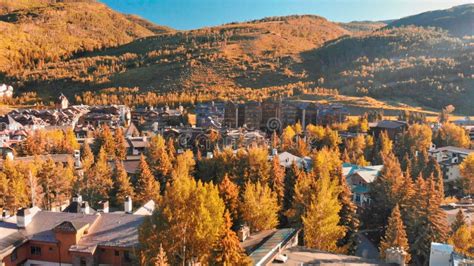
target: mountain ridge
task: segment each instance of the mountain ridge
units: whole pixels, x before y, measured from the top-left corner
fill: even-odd
[[[468,66],[473,57],[471,41],[434,29],[409,26],[387,26],[381,22],[364,22],[336,23],[315,15],[299,15],[267,18],[188,31],[178,31],[157,25],[132,15],[116,15],[142,30],[143,36],[129,37],[122,43],[84,50],[62,58],[10,71],[3,80],[15,84],[20,92],[35,91],[46,99],[62,91],[70,96],[80,96],[89,91],[93,93],[128,91],[145,95],[150,92],[162,95],[173,94],[199,95],[203,99],[222,98],[257,99],[271,95],[291,95],[318,88],[336,89],[347,95],[366,96],[412,103],[439,109],[448,104],[455,104],[461,112],[474,114],[474,109],[463,96],[472,95],[472,69]]]
[[[428,27],[427,26],[437,27],[444,29],[456,36],[462,37],[466,35],[470,36],[474,35],[474,3],[472,4],[466,4],[452,7],[452,8],[441,10],[435,10],[422,13],[415,15],[402,18],[394,21],[389,24],[390,27],[396,27],[412,25]]]

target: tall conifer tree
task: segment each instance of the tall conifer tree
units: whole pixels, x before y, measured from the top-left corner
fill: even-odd
[[[382,257],[385,257],[385,251],[390,248],[402,248],[405,252],[409,253],[409,248],[407,236],[401,215],[400,210],[398,205],[396,205],[391,214],[388,220],[388,224],[386,229],[385,234],[380,244],[380,252],[382,255]],[[408,255],[405,262],[410,262],[410,256]]]
[[[144,156],[141,155],[138,169],[137,180],[135,198],[139,204],[144,204],[150,200],[154,200],[156,204],[158,202],[160,193],[160,185],[155,179],[146,161]]]

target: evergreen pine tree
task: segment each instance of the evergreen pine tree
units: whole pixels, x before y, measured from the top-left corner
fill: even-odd
[[[396,205],[391,214],[388,220],[388,224],[386,229],[385,234],[380,244],[380,252],[382,255],[382,257],[385,257],[385,251],[390,248],[401,248],[408,253],[409,249],[407,236],[400,212],[399,206]],[[408,255],[405,262],[410,262],[410,256]]]
[[[241,207],[242,218],[250,227],[251,231],[257,231],[275,228],[278,224],[278,214],[279,208],[276,195],[268,186],[257,181],[256,183],[247,182],[245,186],[245,189],[243,193],[243,201]]]
[[[82,162],[83,171],[88,171],[92,166],[94,162],[94,156],[90,147],[88,143],[86,141],[83,146],[82,152],[81,155],[81,164]]]
[[[285,189],[283,205],[284,211],[288,210],[292,207],[293,203],[294,195],[294,191],[295,185],[300,176],[303,174],[303,170],[299,169],[299,168],[295,161],[293,161],[291,167],[286,172],[284,185]]]
[[[378,137],[376,144],[374,147],[374,158],[373,163],[374,165],[378,165],[383,163],[383,158],[388,156],[389,154],[393,152],[393,144],[388,135],[386,131],[383,131]]]
[[[116,146],[115,153],[115,157],[120,160],[124,160],[126,159],[127,151],[127,146],[126,148],[127,142],[125,138],[123,130],[121,127],[117,127],[117,128],[115,131],[115,136]]]
[[[238,238],[236,233],[231,229],[232,225],[232,221],[228,211],[226,211],[224,215],[224,221],[221,235],[217,242],[213,252],[212,260],[212,264],[219,265],[251,265],[251,262],[240,245],[240,242]]]
[[[314,173],[301,172],[294,186],[293,192],[293,197],[292,206],[285,214],[288,219],[288,221],[292,227],[302,227],[302,218],[305,214],[311,203],[312,196],[315,192],[316,188],[316,178],[314,177]]]
[[[424,200],[425,204],[424,205],[425,209],[419,209],[419,215],[420,222],[415,234],[415,238],[413,244],[411,245],[412,249],[412,255],[415,259],[415,262],[419,264],[426,264],[429,259],[430,251],[432,242],[440,242],[442,243],[447,241],[448,231],[446,214],[440,207],[442,199],[440,198],[439,193],[436,189],[433,179],[429,179],[426,185],[427,192]]]
[[[239,203],[239,187],[229,179],[227,173],[224,177],[224,178],[220,184],[219,185],[219,193],[225,204],[227,209],[232,217],[233,221],[238,221],[239,217],[238,205]]]
[[[112,203],[116,206],[120,206],[123,202],[127,196],[134,198],[134,191],[133,187],[130,182],[130,179],[128,175],[122,162],[117,159],[115,163],[115,168],[113,178],[114,176],[114,184],[113,189],[111,195]]]
[[[159,252],[156,257],[155,259],[154,266],[167,266],[169,265],[168,262],[166,255],[166,254],[163,249],[162,245],[160,243],[160,247]]]
[[[459,209],[459,210],[456,215],[455,219],[451,226],[451,232],[454,233],[462,226],[465,225],[467,225],[466,220],[464,213],[462,209]]]
[[[387,156],[383,157],[384,166],[379,176],[369,186],[369,195],[373,202],[370,206],[367,213],[369,217],[365,217],[368,224],[375,228],[383,226],[387,224],[387,220],[390,215],[392,209],[401,201],[403,181],[403,174],[397,159],[391,152]]]
[[[339,213],[341,209],[341,205],[338,200],[340,190],[337,179],[331,179],[327,172],[322,174],[317,181],[316,190],[312,196],[311,202],[305,214],[302,218],[304,233],[305,246],[326,251],[335,252],[339,252],[342,250],[337,245],[338,241],[343,238],[346,232],[346,228],[340,225],[340,218]]]
[[[360,223],[357,212],[357,207],[352,200],[352,193],[344,177],[341,174],[339,183],[341,188],[341,191],[338,197],[339,202],[341,205],[341,209],[339,213],[340,219],[340,225],[345,227],[347,229],[346,233],[344,237],[338,241],[338,246],[347,249],[347,254],[354,254],[356,249],[357,241],[357,233]]]
[[[171,173],[172,167],[172,162],[169,155],[166,151],[166,147],[164,138],[160,135],[155,135],[157,136],[152,137],[150,141],[149,147],[147,149],[147,154],[148,162],[151,167],[155,173],[161,178],[163,184],[165,180]]]
[[[160,185],[155,179],[146,161],[144,156],[142,155],[140,159],[138,170],[137,177],[136,191],[135,196],[137,203],[144,204],[150,200],[155,200],[153,201],[158,202],[160,193]]]
[[[285,183],[284,185],[285,177],[285,170],[280,164],[279,158],[276,154],[272,159],[271,171],[270,178],[270,185],[271,189],[275,192],[277,196],[278,204],[280,207],[282,211],[283,209],[283,203],[285,191]]]
[[[348,148],[345,148],[341,156],[341,160],[345,163],[347,163],[351,162],[347,149]]]
[[[8,182],[9,184],[7,177],[3,171],[1,172],[0,173],[0,206],[6,206],[7,204],[8,186]]]
[[[462,186],[465,193],[470,194],[474,194],[474,153],[472,153],[466,157],[463,161],[460,166],[460,170],[462,178]]]
[[[115,157],[116,149],[116,145],[114,137],[110,128],[108,125],[103,125],[99,134],[96,141],[97,143],[97,149],[103,148],[105,150],[107,157],[113,158]]]
[[[167,142],[167,148],[169,159],[172,163],[175,159],[176,155],[176,151],[174,142],[173,138],[169,138]]]
[[[113,187],[112,172],[108,164],[107,156],[105,148],[101,148],[99,152],[97,160],[91,169],[85,173],[86,183],[86,194],[89,202],[93,207],[98,201],[102,200],[107,199],[110,192]]]

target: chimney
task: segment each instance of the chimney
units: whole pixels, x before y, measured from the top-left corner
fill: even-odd
[[[127,213],[131,214],[132,212],[133,207],[132,206],[132,200],[130,196],[126,196],[125,198],[124,205],[124,209],[125,213]]]
[[[82,166],[82,164],[80,154],[80,150],[74,150],[74,164],[76,168],[81,168]]]
[[[81,213],[86,214],[90,214],[90,209],[89,205],[87,201],[83,201],[85,202],[82,202],[81,207]]]
[[[402,248],[398,247],[392,247],[388,249],[387,249],[385,253],[386,257],[385,261],[388,263],[397,265],[404,266],[406,265],[405,262],[407,254]]]
[[[26,227],[31,221],[33,216],[28,208],[20,208],[17,212],[16,217],[17,215],[17,226],[20,228],[26,228]]]
[[[14,157],[13,153],[9,151],[9,152],[6,153],[6,159],[12,160],[13,162]]]
[[[108,213],[109,211],[109,201],[107,200],[102,200],[100,201],[99,202],[99,207],[98,211],[105,213]]]
[[[108,213],[109,211],[109,201],[103,200],[105,201],[100,201],[99,203],[99,207],[98,211],[100,211],[104,213]]]
[[[72,199],[72,202],[77,202],[79,204],[83,203],[82,202],[82,196],[79,194],[75,194]]]
[[[8,211],[5,209],[2,210],[2,214],[0,220],[1,221],[5,221],[10,216]]]
[[[276,149],[272,149],[272,156],[274,156],[278,155],[278,150]]]

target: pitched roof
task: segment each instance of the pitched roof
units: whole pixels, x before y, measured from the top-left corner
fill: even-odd
[[[133,213],[136,215],[151,215],[153,212],[155,208],[155,202],[152,200],[150,200],[142,206],[137,210]]]
[[[78,243],[78,247],[108,246],[113,247],[132,247],[139,244],[138,237],[138,228],[143,222],[146,216],[120,213],[104,213],[100,215],[99,214],[97,222],[90,227],[88,234],[83,236]]]
[[[134,123],[130,123],[130,124],[126,129],[124,133],[125,136],[133,136],[131,135],[139,134],[139,130],[137,128]]]
[[[4,221],[0,222],[0,258],[16,247],[29,240],[56,243],[56,241],[53,229],[65,221],[69,221],[77,226],[81,224],[92,224],[97,219],[98,215],[90,215],[67,213],[58,212],[42,211],[39,208],[35,207],[30,209],[30,214],[32,215],[32,219],[26,228],[17,228],[17,217],[15,216],[10,217]]]
[[[93,215],[74,213],[55,212],[45,211],[39,211],[33,218],[30,224],[23,230],[25,235],[29,240],[33,240],[45,242],[57,242],[53,229],[65,221],[68,221],[78,226],[81,224],[93,224],[98,217],[98,215]]]
[[[280,165],[285,167],[286,168],[291,167],[294,161],[299,167],[301,167],[309,163],[310,162],[310,158],[308,157],[301,158],[288,152],[283,152],[279,154],[278,154]]]
[[[403,121],[389,120],[383,120],[378,122],[377,121],[376,127],[382,128],[395,129],[393,128],[403,127],[407,126],[407,122]]]
[[[73,221],[74,222],[69,221],[65,221],[53,228],[53,231],[68,232],[76,232],[81,229],[88,225],[88,223]]]
[[[378,171],[366,170],[364,171],[359,171],[355,173],[355,174],[359,176],[367,183],[372,183],[377,177],[379,173]]]
[[[74,160],[74,156],[71,154],[49,154],[45,155],[26,156],[22,157],[14,157],[13,161],[20,161],[25,163],[34,162],[37,158],[42,161],[48,160],[50,158],[56,163],[67,163],[70,161]],[[0,166],[2,166],[5,160],[1,159],[0,160]]]
[[[349,177],[353,175],[357,175],[361,177],[366,183],[372,183],[380,173],[383,167],[383,165],[368,166],[360,166],[353,164],[348,163],[344,163],[343,166],[343,176],[345,177]]]
[[[66,232],[74,232],[89,225],[88,233],[80,239],[77,246],[72,246],[70,251],[83,252],[93,252],[99,246],[122,247],[128,248],[138,245],[138,228],[145,218],[143,215],[135,215],[120,213],[87,214],[59,212],[41,211],[37,208],[35,208],[31,222],[23,229],[17,227],[16,222],[16,216],[12,216],[5,221],[0,222],[0,259],[5,255],[9,254],[14,248],[29,240],[56,243],[55,232],[59,231]]]
[[[468,155],[469,154],[474,153],[474,150],[470,149],[463,148],[452,146],[444,146],[446,147],[441,147],[430,151],[431,153],[442,152],[449,152],[460,153]]]

